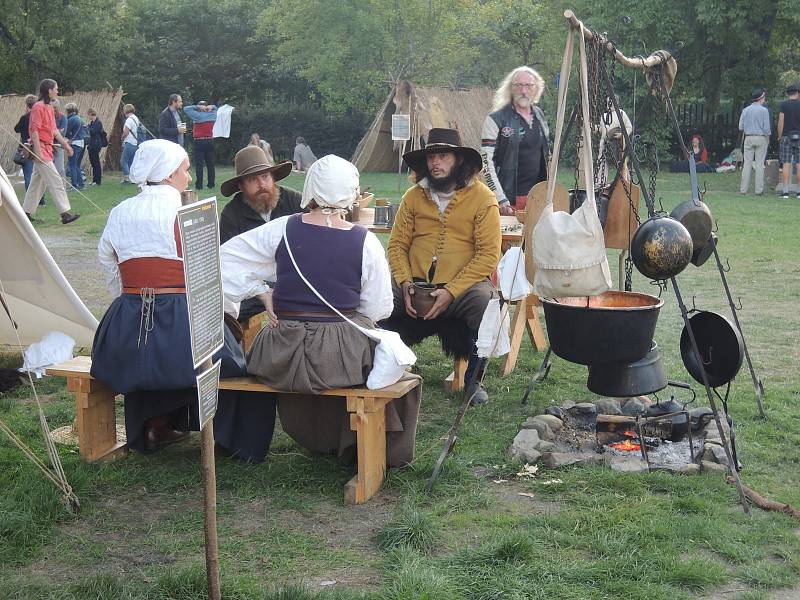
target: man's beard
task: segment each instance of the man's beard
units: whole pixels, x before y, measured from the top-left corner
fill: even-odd
[[[525,96],[519,95],[513,95],[513,103],[521,108],[529,108],[533,103],[531,98]]]
[[[245,196],[245,200],[257,213],[267,213],[274,209],[277,204],[279,193],[276,185],[272,185],[272,189],[262,189],[257,192],[255,196],[251,197]]]
[[[454,169],[449,174],[443,177],[436,178],[432,175],[429,176],[429,183],[430,187],[433,191],[446,193],[452,190],[457,185],[457,177]]]

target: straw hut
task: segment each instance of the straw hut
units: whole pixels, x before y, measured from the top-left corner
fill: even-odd
[[[121,135],[122,127],[120,118],[123,90],[119,88],[94,91],[77,91],[71,94],[60,96],[62,112],[66,103],[73,102],[77,104],[81,116],[86,118],[86,109],[94,107],[108,135],[109,146],[101,151],[100,158],[104,168],[118,170],[121,151]],[[19,134],[14,132],[14,127],[25,110],[25,94],[9,94],[0,96],[0,163],[6,172],[15,174],[20,168],[12,162],[19,140]],[[84,164],[89,165],[88,153],[84,154]]]
[[[390,92],[369,129],[356,148],[352,161],[360,171],[397,171],[399,166],[399,152],[419,148],[426,140],[430,129],[436,127],[454,128],[460,130],[464,145],[479,149],[482,124],[491,107],[493,91],[488,88],[454,89],[417,86],[407,81],[401,81]],[[401,141],[393,142],[391,138],[391,123],[393,114],[410,114],[411,139],[405,143]]]

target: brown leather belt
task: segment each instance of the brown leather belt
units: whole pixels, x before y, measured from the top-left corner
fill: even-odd
[[[152,293],[156,295],[163,294],[186,294],[186,287],[164,287],[158,288],[136,287],[123,287],[122,293],[140,295],[143,291]]]
[[[276,311],[276,315],[280,318],[285,318],[289,319],[298,318],[340,318],[339,315],[331,311]],[[354,316],[356,311],[339,311],[344,315],[348,317]]]

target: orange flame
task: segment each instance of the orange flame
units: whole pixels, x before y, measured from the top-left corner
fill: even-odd
[[[609,446],[618,450],[625,451],[638,451],[641,447],[639,443],[635,443],[628,439],[622,442],[609,444]]]

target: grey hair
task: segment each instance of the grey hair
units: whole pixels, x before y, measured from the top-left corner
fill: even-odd
[[[542,77],[533,69],[527,66],[520,66],[511,71],[503,80],[495,92],[493,99],[493,111],[499,110],[511,103],[512,99],[512,94],[511,90],[514,77],[520,73],[527,73],[533,77],[535,85],[533,97],[533,102],[538,103],[544,91],[545,83]]]

